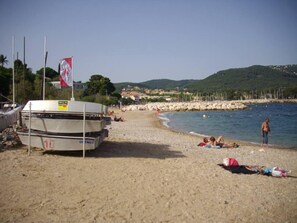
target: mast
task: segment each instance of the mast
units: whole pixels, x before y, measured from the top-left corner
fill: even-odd
[[[17,50],[16,55],[16,60],[17,62],[15,66],[15,82],[16,80],[15,89],[15,98],[17,98],[18,100],[19,96],[19,71],[18,73],[19,67],[19,53]]]
[[[71,58],[72,71],[71,69],[72,75],[72,94],[71,101],[75,101],[74,94],[74,79],[73,64],[73,55]]]
[[[15,46],[15,38],[13,35],[12,40],[12,67],[13,81],[12,86],[13,84],[13,106],[15,103],[15,82],[14,84],[15,80],[15,75],[14,64],[14,60],[15,54],[14,56]]]
[[[43,100],[45,100],[45,75],[46,61],[46,36],[44,36],[44,62],[43,77]]]
[[[23,83],[22,83],[23,85],[24,101],[26,100],[26,96],[25,85],[25,73],[26,69],[25,58],[25,36],[23,39]]]

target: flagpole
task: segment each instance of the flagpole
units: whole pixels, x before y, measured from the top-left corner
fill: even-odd
[[[72,71],[71,69],[72,75],[72,94],[71,101],[75,101],[74,94],[74,74],[73,69],[74,71],[73,66],[73,56],[71,57]]]
[[[43,77],[43,100],[45,100],[45,75],[46,61],[46,36],[44,36],[44,62]]]
[[[15,38],[16,37],[12,36],[12,64],[13,80],[13,107],[15,103],[15,74],[14,63],[15,57],[14,59],[15,54],[14,56],[15,46]]]
[[[26,69],[25,56],[25,37],[24,35],[23,42],[23,92],[24,96],[23,96],[26,101],[26,97],[25,84],[25,73]]]

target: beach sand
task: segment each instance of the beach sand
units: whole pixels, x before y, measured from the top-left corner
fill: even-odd
[[[86,158],[82,158],[82,152],[65,152],[45,153],[35,148],[29,157],[25,146],[0,151],[0,222],[184,222],[257,222],[262,223],[283,222],[292,223],[297,222],[297,178],[292,177],[284,178],[269,177],[261,175],[244,175],[232,174],[217,165],[226,157],[235,157],[240,164],[252,165],[279,166],[292,171],[291,175],[297,176],[297,150],[292,150],[265,148],[241,143],[239,148],[233,149],[204,149],[197,146],[201,139],[196,136],[171,131],[160,124],[156,113],[147,111],[130,111],[124,112],[116,111],[117,116],[123,116],[125,122],[113,122],[109,128],[110,135],[97,150],[87,152]]]

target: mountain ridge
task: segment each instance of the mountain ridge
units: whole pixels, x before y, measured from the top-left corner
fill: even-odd
[[[288,87],[297,87],[297,64],[293,64],[291,65],[268,65],[270,66],[257,65],[241,68],[232,68],[219,71],[203,79],[187,79],[181,80],[159,79],[155,79],[139,83],[127,82],[115,83],[116,90],[120,90],[128,86],[134,87],[154,89],[162,89],[166,90],[179,89],[187,89],[191,91],[213,92],[219,90],[233,90],[274,89]]]

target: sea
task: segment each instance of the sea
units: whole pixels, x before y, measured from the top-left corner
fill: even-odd
[[[276,147],[297,149],[297,103],[272,103],[268,104],[253,104],[249,105],[248,109],[243,110],[221,111],[216,110],[212,111],[174,112],[161,113],[160,118],[163,122],[163,124],[169,128],[179,131],[201,136],[213,136],[217,137],[221,135],[228,139],[244,141],[260,145],[262,140],[261,131],[261,125],[267,116],[270,120],[270,125],[271,131],[269,135],[269,144]]]

